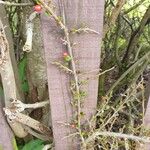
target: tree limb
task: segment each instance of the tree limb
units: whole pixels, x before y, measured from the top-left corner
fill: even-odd
[[[19,86],[18,81],[19,83],[19,79],[17,75],[17,72],[14,72],[14,68],[16,69],[18,69],[14,67],[16,66],[14,58],[16,57],[13,54],[13,45],[9,45],[8,41],[6,37],[5,30],[1,20],[0,21],[0,49],[1,51],[4,55],[4,57],[1,57],[0,72],[2,79],[3,86],[4,92],[5,102],[5,106],[9,106],[10,104],[10,100],[11,98],[16,99],[21,98],[21,94],[18,90],[20,89],[16,87]],[[27,134],[22,126],[22,125],[17,122],[14,122],[13,125],[8,121],[14,132],[18,137],[25,137]],[[9,37],[11,36],[10,34]]]
[[[117,19],[119,14],[120,14],[122,8],[126,1],[127,0],[118,0],[117,4],[116,5],[112,11],[110,18],[108,18],[109,21],[108,22],[104,24],[103,35],[103,39],[105,37],[108,32],[110,28],[110,27],[114,25]]]
[[[138,42],[138,40],[144,29],[145,25],[146,25],[148,20],[149,20],[150,16],[150,6],[149,6],[144,15],[139,26],[133,33],[131,36],[130,41],[129,39],[129,43],[127,47],[126,51],[122,60],[122,63],[129,62],[127,61],[131,58],[129,58],[130,54],[134,51],[134,49]]]

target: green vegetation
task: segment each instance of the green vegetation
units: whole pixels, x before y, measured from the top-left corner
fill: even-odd
[[[95,148],[103,150],[136,150],[137,146],[136,140],[132,140],[127,138],[118,138],[111,136],[100,135],[96,136],[95,133],[107,131],[111,132],[122,133],[129,135],[133,134],[141,137],[146,136],[150,136],[149,132],[144,128],[143,121],[145,113],[145,107],[147,102],[146,91],[147,78],[150,76],[149,72],[150,58],[150,9],[150,0],[129,0],[122,6],[117,18],[110,22],[113,10],[116,6],[117,0],[106,0],[105,6],[104,27],[107,26],[107,31],[103,38],[101,53],[101,68],[103,73],[113,67],[115,68],[99,76],[98,102],[97,113],[89,120],[89,124],[96,122],[96,129],[88,131],[88,125],[80,133],[85,140],[89,145],[88,141],[95,141]],[[30,81],[27,77],[27,55],[20,50],[24,39],[21,36],[20,31],[20,27],[22,24],[22,7],[19,8],[15,6],[8,6],[6,7],[13,36],[16,58],[18,62],[19,75],[22,85],[22,89],[27,98],[31,96],[29,86]],[[33,139],[26,143],[22,142],[18,144],[19,150],[42,150],[46,143],[38,139]],[[78,106],[78,100],[85,98],[88,93],[81,91],[73,91],[72,89],[75,88],[75,81],[72,81],[71,90],[72,90],[74,101],[74,105]],[[67,64],[63,66],[63,65],[56,61],[55,64],[67,72],[72,73],[72,70],[68,69],[69,64],[72,59],[67,53],[64,58]],[[14,150],[18,150],[15,139],[13,142]],[[2,92],[2,88],[0,88],[0,96]],[[19,0],[15,0],[16,3],[20,2]],[[19,44],[16,45],[16,40]],[[80,112],[82,119],[82,112]]]

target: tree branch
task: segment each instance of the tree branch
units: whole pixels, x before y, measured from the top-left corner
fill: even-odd
[[[21,94],[18,88],[18,86],[19,86],[17,82],[19,79],[17,74],[17,69],[15,73],[15,71],[13,71],[18,68],[14,68],[16,67],[15,61],[15,57],[13,54],[13,47],[11,44],[11,39],[7,40],[3,24],[2,23],[0,19],[0,45],[1,55],[3,52],[4,56],[5,57],[1,57],[0,72],[2,78],[3,88],[4,89],[5,105],[7,107],[9,107],[11,98],[15,99],[19,98],[20,99],[24,99],[22,98],[21,98]],[[17,122],[12,123],[8,121],[14,132],[18,137],[24,137],[28,134],[27,133],[22,126],[22,125]],[[6,32],[9,36],[7,37],[11,37],[11,33],[8,33],[8,31]],[[7,30],[9,30],[8,28]]]
[[[105,37],[108,32],[110,28],[110,27],[114,25],[117,19],[119,14],[120,14],[122,8],[126,1],[127,0],[118,0],[117,4],[116,5],[112,11],[110,18],[108,18],[109,21],[108,22],[104,24],[103,33],[103,38],[105,38]]]
[[[122,64],[126,62],[128,62],[130,54],[132,53],[130,52],[133,52],[136,45],[137,45],[138,41],[138,40],[144,29],[145,25],[146,25],[148,20],[150,17],[150,6],[149,6],[143,17],[139,26],[136,31],[135,30],[131,36],[130,41],[129,39],[129,43],[123,58],[122,60]]]
[[[102,136],[111,137],[118,138],[122,138],[130,140],[142,142],[146,143],[150,143],[150,137],[142,137],[131,135],[121,133],[111,132],[106,132],[108,131],[104,132],[100,132],[98,131],[96,132],[95,132],[89,137],[84,141],[87,143],[88,143],[96,139],[97,137]]]
[[[125,11],[123,14],[127,14],[135,9],[145,2],[147,0],[142,0],[140,1],[132,7]]]

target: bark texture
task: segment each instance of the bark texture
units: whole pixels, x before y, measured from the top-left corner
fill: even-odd
[[[3,107],[2,103],[0,103],[0,150],[13,150],[13,142],[14,138],[11,130],[6,121],[6,118],[4,116],[3,109],[4,105]],[[2,102],[2,97],[0,97],[0,101]]]
[[[47,64],[47,71],[50,101],[52,122],[53,131],[55,146],[55,150],[71,150],[80,149],[79,143],[72,138],[63,138],[66,136],[74,132],[71,128],[61,124],[60,122],[65,123],[70,123],[73,118],[75,112],[72,108],[71,104],[72,98],[70,90],[70,75],[67,74],[54,65],[51,64],[51,62],[56,61],[62,61],[62,55],[66,48],[62,43],[63,36],[62,31],[52,18],[42,14],[41,18],[42,22],[43,35],[44,43],[44,47]],[[93,71],[92,74],[93,75],[97,74],[99,70],[100,58],[100,41],[102,37],[103,18],[104,6],[104,0],[83,0],[54,0],[54,4],[56,7],[56,12],[58,16],[63,16],[63,8],[65,12],[67,26],[69,30],[75,28],[77,29],[86,26],[101,33],[99,35],[88,33],[84,33],[71,35],[71,42],[77,44],[73,48],[77,69],[78,71],[85,72]],[[82,85],[82,89],[88,94],[84,101],[82,110],[85,115],[83,120],[89,120],[91,116],[95,113],[96,109],[97,101],[98,79],[92,79],[94,80],[89,80],[87,84]],[[84,77],[80,78],[82,81],[91,76],[88,72]]]
[[[10,103],[10,99],[18,99],[23,100],[23,95],[21,91],[21,85],[19,79],[18,73],[17,66],[15,58],[14,51],[13,42],[11,32],[9,26],[7,15],[3,5],[0,5],[0,25],[1,31],[3,34],[1,32],[0,42],[1,53],[4,52],[5,58],[4,57],[5,62],[2,63],[0,67],[0,71],[2,80],[4,93],[4,97],[5,101],[4,100],[5,107],[9,107]],[[22,125],[17,122],[9,122],[9,123],[15,134],[19,137],[25,137],[27,134],[22,126]]]
[[[146,85],[145,95],[147,102],[146,110],[144,118],[143,127],[143,128],[147,130],[147,131],[146,135],[147,133],[149,137],[150,135],[150,131],[149,133],[150,129],[150,74],[148,74],[148,79]],[[149,150],[150,148],[150,143],[146,143],[145,144],[141,144],[139,145],[138,143],[137,147],[137,150]]]
[[[37,15],[37,16],[33,21],[34,26],[33,31],[32,52],[27,53],[27,78],[29,86],[29,98],[27,102],[28,103],[35,103],[41,101],[47,100],[48,96],[47,81],[46,66],[44,54],[43,45],[42,35],[40,17],[39,19],[39,15]],[[48,116],[49,118],[48,108],[44,108],[43,110],[44,112],[43,114],[41,108],[33,111],[31,115],[34,118],[45,123],[46,125],[48,122]],[[23,35],[25,40],[26,38],[26,31],[25,27],[26,21],[29,17],[29,15],[33,12],[33,8],[31,7],[25,7],[23,13],[23,24],[24,22],[23,31]],[[31,2],[28,0],[22,0],[22,2]]]

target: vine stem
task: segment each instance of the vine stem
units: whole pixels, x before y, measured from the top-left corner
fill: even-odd
[[[62,30],[64,30],[65,37],[66,37],[68,52],[71,58],[71,64],[74,78],[75,82],[75,84],[77,95],[77,108],[78,114],[77,118],[78,122],[78,131],[81,138],[82,142],[85,148],[85,144],[84,139],[82,135],[81,126],[81,102],[80,95],[79,80],[76,69],[75,60],[74,62],[73,52],[70,40],[68,28],[66,27],[65,23],[62,22],[49,6],[44,2],[41,0],[39,0],[39,1],[43,7],[48,11],[46,12],[49,12],[57,23],[58,23]],[[64,15],[64,11],[63,14]],[[62,16],[64,17],[66,16]],[[66,18],[62,18],[64,19]],[[65,20],[63,21],[65,22]]]

